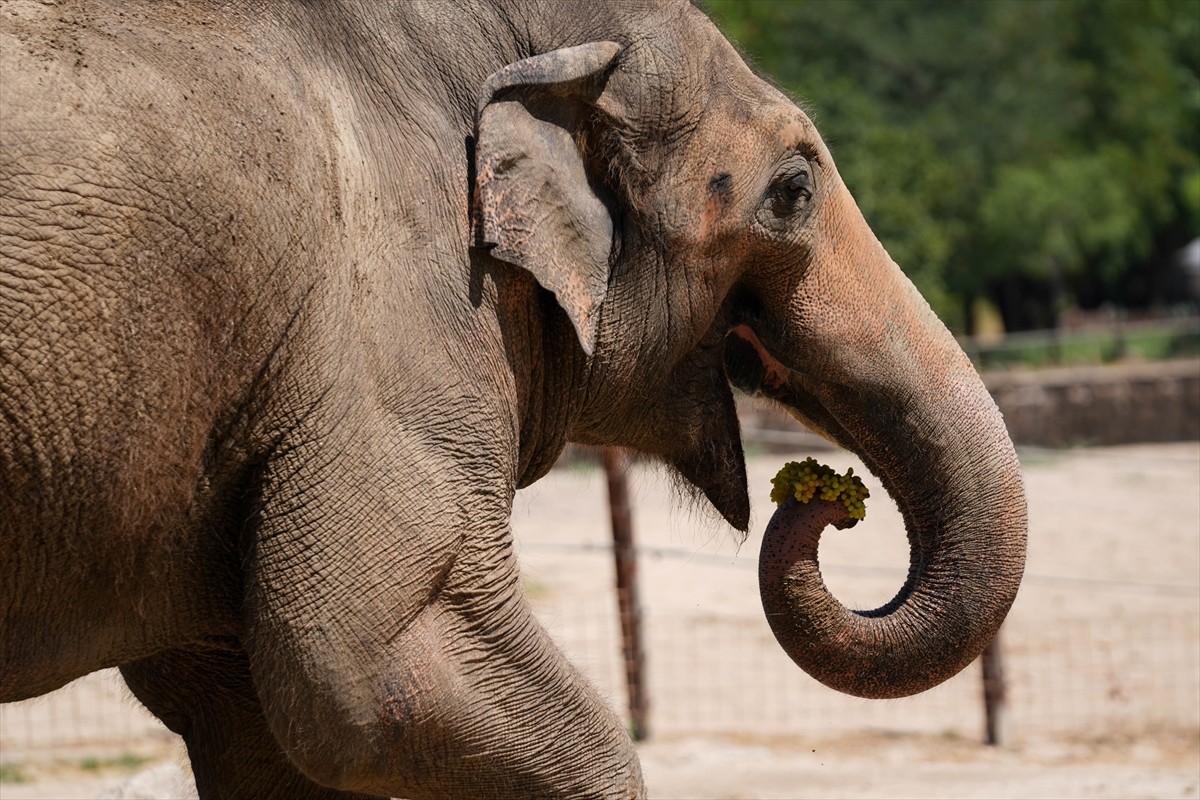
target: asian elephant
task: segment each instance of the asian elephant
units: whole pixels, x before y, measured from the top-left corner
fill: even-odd
[[[685,0],[446,0],[237,3],[13,2],[0,19],[0,660],[0,700],[30,698],[99,668],[119,665],[134,694],[185,740],[202,797],[639,797],[645,794],[635,752],[619,721],[552,644],[522,597],[508,522],[514,492],[545,474],[567,442],[627,447],[660,459],[704,495],[735,529],[749,525],[746,475],[731,386],[781,404],[815,430],[859,454],[895,498],[908,524],[913,566],[897,598],[877,611],[847,612],[816,582],[781,610],[784,647],[822,680],[846,692],[884,698],[921,691],[962,669],[996,632],[1015,595],[1023,568],[1026,509],[1017,460],[1000,416],[968,360],[868,228],[809,117],[744,63],[707,18]]]

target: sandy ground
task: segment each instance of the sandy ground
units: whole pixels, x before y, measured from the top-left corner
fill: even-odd
[[[1027,578],[1003,634],[1010,695],[1007,747],[980,746],[979,680],[974,668],[918,699],[873,703],[835,695],[804,676],[780,653],[762,619],[753,564],[769,513],[769,479],[784,460],[804,454],[756,456],[748,464],[755,516],[747,542],[677,497],[658,471],[638,466],[633,475],[636,539],[645,552],[638,567],[650,663],[652,739],[639,745],[651,794],[657,798],[1196,798],[1200,793],[1200,443],[1022,453],[1031,513]],[[527,589],[538,614],[571,658],[619,708],[624,703],[615,619],[604,477],[596,467],[562,468],[518,496],[513,524]],[[142,728],[132,702],[107,698],[101,725],[128,717],[120,746],[81,743],[69,750],[47,748],[58,727],[80,727],[80,712],[51,714],[55,698],[7,707],[0,714],[0,798],[97,797],[143,767],[131,755],[176,762],[179,746]],[[847,605],[870,607],[890,599],[906,569],[906,548],[898,513],[872,479],[868,520],[851,531],[827,533],[821,551],[826,582]],[[814,453],[837,468],[866,472],[849,453]]]

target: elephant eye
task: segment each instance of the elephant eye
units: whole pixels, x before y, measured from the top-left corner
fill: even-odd
[[[811,169],[805,159],[798,159],[798,163],[793,162],[787,166],[773,183],[769,196],[770,209],[776,217],[788,217],[804,209],[813,196],[813,182]]]

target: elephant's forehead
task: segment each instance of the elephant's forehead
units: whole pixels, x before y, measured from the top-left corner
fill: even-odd
[[[767,150],[782,152],[793,150],[820,151],[824,149],[822,140],[815,126],[804,112],[789,101],[784,100],[770,106],[749,110],[733,111],[731,125],[736,138],[754,138]],[[720,133],[722,138],[728,137],[731,131],[725,130]]]
[[[820,137],[811,121],[800,109],[793,107],[775,112],[769,120],[769,125],[779,140],[779,144],[786,149],[794,149],[804,147],[814,148],[821,143]]]
[[[731,136],[737,139],[754,138],[767,150],[822,149],[822,140],[814,125],[805,113],[789,101],[783,100],[777,103],[753,105],[737,97],[731,105],[726,106],[727,117],[715,116],[713,135],[725,141]]]

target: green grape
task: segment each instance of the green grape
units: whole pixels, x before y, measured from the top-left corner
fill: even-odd
[[[831,502],[840,502],[846,507],[848,515],[853,519],[865,519],[865,500],[870,494],[860,477],[853,475],[853,469],[849,468],[845,475],[839,475],[830,467],[820,464],[810,457],[803,462],[787,462],[772,480],[771,500],[780,505],[790,497],[803,504],[810,502],[815,497]]]

